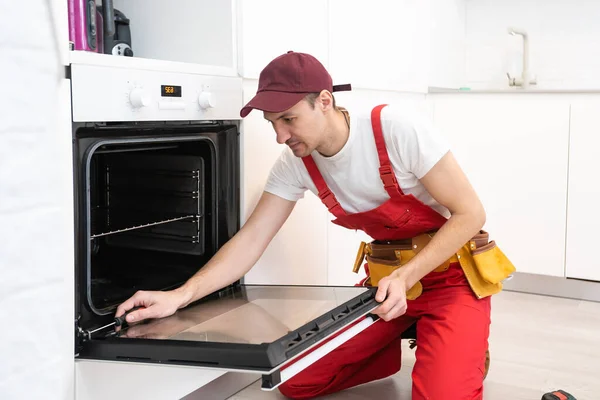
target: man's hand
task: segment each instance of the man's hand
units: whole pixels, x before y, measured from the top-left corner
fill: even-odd
[[[408,290],[407,283],[405,277],[399,274],[395,270],[395,272],[380,280],[377,293],[375,298],[379,303],[384,302],[380,306],[375,309],[373,313],[379,316],[385,321],[389,321],[402,315],[406,312],[407,308],[406,293]]]
[[[114,317],[119,317],[129,310],[137,306],[143,307],[138,310],[132,312],[126,316],[127,323],[138,322],[145,319],[154,318],[160,318],[169,316],[176,312],[186,301],[186,296],[182,291],[173,290],[171,291],[137,291],[134,295],[119,306]]]

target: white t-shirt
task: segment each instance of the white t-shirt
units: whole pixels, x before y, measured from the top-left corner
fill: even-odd
[[[326,158],[315,150],[312,155],[318,168],[329,188],[335,195],[344,210],[349,214],[371,210],[389,199],[379,175],[379,161],[370,118],[372,108],[364,109],[346,108],[350,114],[350,132],[348,140],[342,149],[336,154]],[[449,150],[449,144],[436,130],[424,115],[412,109],[390,104],[382,109],[381,116],[383,133],[387,152],[400,187],[404,194],[411,194],[446,217],[450,216],[448,210],[435,201],[419,181]],[[265,187],[265,191],[291,201],[302,199],[307,188],[317,196],[318,192],[301,158],[295,156],[287,146],[272,168]]]

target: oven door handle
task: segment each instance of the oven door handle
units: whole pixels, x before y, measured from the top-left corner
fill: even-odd
[[[262,382],[261,389],[265,391],[272,391],[280,385],[293,377],[337,348],[342,345],[374,324],[380,319],[377,315],[372,314],[368,314],[357,322],[343,329],[338,333],[333,335],[333,338],[327,340],[322,344],[317,344],[315,349],[295,361],[293,361],[267,374],[262,375]]]

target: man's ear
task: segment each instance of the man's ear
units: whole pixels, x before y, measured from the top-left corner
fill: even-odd
[[[333,109],[333,95],[327,90],[322,90],[319,95],[318,101],[319,105],[324,112],[329,111],[327,110]]]

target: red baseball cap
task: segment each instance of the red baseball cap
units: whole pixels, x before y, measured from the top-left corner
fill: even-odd
[[[299,102],[309,93],[318,93],[325,89],[331,92],[346,90],[351,90],[351,85],[333,85],[331,76],[320,62],[314,57],[308,54],[290,51],[272,60],[260,73],[258,89],[257,93],[241,110],[240,114],[243,119],[254,109],[270,112],[282,112],[290,108]]]

